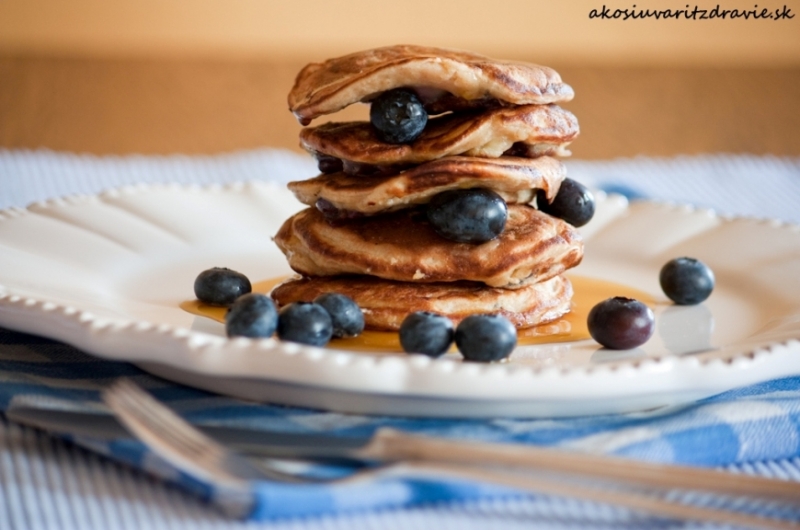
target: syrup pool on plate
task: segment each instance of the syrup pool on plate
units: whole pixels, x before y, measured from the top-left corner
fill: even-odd
[[[571,311],[566,315],[552,322],[518,330],[518,345],[525,345],[576,341],[590,338],[587,327],[587,316],[592,307],[601,301],[616,296],[623,296],[637,299],[648,305],[653,306],[655,302],[653,297],[644,292],[618,283],[579,276],[568,275],[573,286],[574,294],[571,304]],[[357,337],[345,339],[334,339],[328,344],[328,348],[362,351],[402,352],[397,332],[365,331]],[[227,308],[212,306],[193,299],[180,304],[181,308],[190,313],[223,322]],[[268,294],[275,286],[287,278],[283,277],[253,283],[253,292]]]

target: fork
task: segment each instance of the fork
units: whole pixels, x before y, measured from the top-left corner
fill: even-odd
[[[525,456],[525,448],[513,451],[504,458],[495,458],[493,444],[472,444],[406,435],[397,436],[391,432],[378,432],[372,451],[375,460],[388,460],[391,464],[363,469],[335,482],[351,482],[391,476],[412,477],[454,478],[492,483],[541,494],[549,494],[617,505],[638,511],[671,518],[733,524],[759,528],[796,529],[800,527],[787,521],[766,518],[714,508],[700,507],[627,490],[612,482],[596,482],[602,476],[585,476],[576,481],[577,469],[571,469],[572,473],[555,473],[553,469],[535,469],[527,462],[521,462],[527,469],[525,474],[509,468],[520,455]],[[317,479],[278,471],[258,461],[240,456],[205,435],[129,380],[120,379],[103,392],[103,399],[122,423],[150,449],[176,468],[199,480],[212,485],[215,491],[214,501],[229,515],[242,516],[249,512],[255,501],[249,481],[268,480],[287,482],[321,482]],[[773,497],[797,501],[800,486],[784,482]],[[406,460],[393,460],[380,453],[387,448],[405,456]],[[734,476],[713,471],[719,480],[732,480]],[[739,489],[722,486],[726,493],[743,494]],[[780,482],[757,478],[756,484]],[[608,467],[614,468],[615,459],[607,458]],[[618,480],[624,477],[610,473],[610,478]],[[497,446],[507,451],[510,446]],[[734,477],[751,479],[756,477]]]

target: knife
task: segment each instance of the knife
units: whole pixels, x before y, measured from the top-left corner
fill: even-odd
[[[339,437],[327,434],[300,434],[269,432],[253,429],[225,426],[193,425],[219,443],[248,456],[278,458],[355,461],[362,463],[368,459],[358,455],[358,450],[367,445],[371,439],[355,437]],[[19,404],[12,402],[5,413],[10,421],[41,429],[58,434],[91,438],[104,441],[123,440],[135,439],[113,415],[99,411],[83,411],[56,409],[27,404]]]

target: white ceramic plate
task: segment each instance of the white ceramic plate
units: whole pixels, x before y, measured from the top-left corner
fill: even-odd
[[[540,417],[622,412],[681,404],[740,386],[800,372],[800,227],[764,221],[720,218],[709,212],[650,202],[630,205],[620,196],[599,196],[597,217],[583,230],[587,245],[577,274],[620,282],[652,294],[656,299],[657,332],[641,349],[619,352],[604,350],[592,341],[520,347],[508,363],[487,365],[461,362],[455,354],[437,360],[416,356],[360,353],[311,348],[272,340],[226,339],[220,324],[183,312],[177,304],[193,297],[193,278],[206,267],[225,266],[241,271],[256,281],[290,273],[283,256],[270,240],[282,221],[301,207],[285,189],[261,183],[220,187],[147,186],[124,189],[95,196],[69,198],[0,212],[0,325],[61,340],[101,357],[134,362],[154,373],[198,387],[245,398],[349,412],[454,417]],[[658,269],[670,258],[687,255],[706,261],[716,273],[717,287],[711,298],[699,306],[681,307],[670,305],[658,286]]]

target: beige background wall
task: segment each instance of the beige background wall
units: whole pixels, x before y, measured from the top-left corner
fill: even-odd
[[[298,71],[304,64],[362,49],[397,43],[414,43],[466,49],[492,56],[538,62],[556,68],[576,92],[575,100],[565,105],[580,120],[581,136],[571,147],[578,158],[735,152],[800,156],[800,0],[292,0],[0,0],[0,148],[40,148],[101,154],[148,153],[211,153],[275,146],[298,150],[299,126],[287,109],[286,96]],[[697,2],[700,8],[752,9],[754,4],[774,10],[786,4],[795,11],[793,20],[589,20],[589,12],[604,4],[612,8],[685,9],[687,2]],[[330,117],[335,120],[364,119],[366,106],[353,106]]]
[[[365,48],[396,43],[415,43],[464,48],[489,54],[559,63],[710,65],[725,66],[777,66],[800,65],[800,2],[793,0],[569,0],[297,0],[0,0],[0,47],[1,51],[75,54],[219,57],[278,57],[290,59],[331,56]],[[701,8],[750,9],[757,3],[759,8],[780,9],[785,3],[796,11],[794,20],[589,20],[589,12],[605,5],[614,8],[647,7],[655,9],[682,9],[696,1]]]

